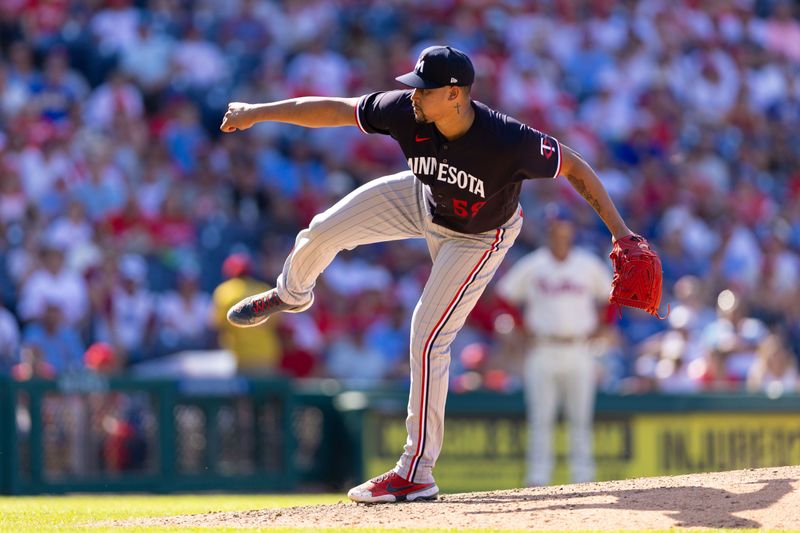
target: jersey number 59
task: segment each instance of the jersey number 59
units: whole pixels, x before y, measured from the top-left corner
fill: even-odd
[[[471,205],[465,200],[461,200],[453,198],[452,200],[454,213],[458,216],[464,218],[470,218],[475,216],[478,212],[486,203],[486,201],[476,202]]]

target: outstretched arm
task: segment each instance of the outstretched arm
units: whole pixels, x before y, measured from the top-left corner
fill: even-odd
[[[614,240],[624,237],[633,233],[626,225],[595,172],[576,151],[561,143],[562,169],[561,174],[567,177],[573,188],[593,207],[610,231]]]
[[[355,111],[359,98],[311,97],[302,97],[270,103],[251,104],[240,102],[233,102],[228,104],[228,109],[223,119],[220,130],[226,133],[246,129],[259,122],[267,121],[280,122],[313,128],[343,126],[357,126]]]

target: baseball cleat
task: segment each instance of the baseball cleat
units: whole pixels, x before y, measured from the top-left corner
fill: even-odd
[[[287,304],[281,300],[275,288],[268,291],[244,298],[236,304],[230,308],[227,314],[227,319],[232,325],[240,327],[253,327],[265,323],[269,317],[279,312],[300,312],[305,310],[310,306],[313,301],[301,306],[294,306]]]
[[[408,481],[393,471],[385,473],[351,489],[348,493],[348,497],[355,502],[364,503],[390,503],[420,500],[436,500],[439,490],[435,483],[416,483]]]

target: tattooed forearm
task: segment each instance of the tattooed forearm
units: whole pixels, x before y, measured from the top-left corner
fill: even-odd
[[[583,180],[579,177],[571,173],[566,176],[574,188],[594,209],[605,221],[605,216],[601,209],[600,203],[591,193],[587,188]]]
[[[569,181],[574,190],[580,194],[597,213],[609,229],[612,235],[616,239],[631,233],[612,201],[599,178],[588,164],[573,150],[567,146],[561,144],[563,161],[562,173]]]

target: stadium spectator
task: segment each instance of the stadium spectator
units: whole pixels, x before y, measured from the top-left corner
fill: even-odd
[[[635,347],[636,359],[634,363],[635,378],[626,380],[625,388],[626,392],[638,392],[656,391],[674,394],[679,393],[688,394],[698,392],[703,389],[700,373],[704,367],[706,352],[700,338],[702,330],[713,318],[713,311],[709,321],[705,313],[711,309],[695,309],[697,289],[693,278],[686,277],[679,281],[680,297],[668,316],[668,328],[647,338]]]
[[[410,336],[409,322],[405,308],[397,304],[390,306],[389,310],[379,315],[365,330],[365,342],[372,349],[382,353],[385,374],[388,378],[406,380],[408,375],[408,348],[407,343]]]
[[[4,63],[0,63],[0,116],[7,117],[11,117],[17,114],[17,112],[25,107],[30,98],[30,87],[23,82],[19,77],[12,75],[10,67]]]
[[[152,246],[152,235],[149,220],[139,207],[135,196],[131,194],[127,198],[125,202],[119,209],[109,213],[105,220],[105,229],[116,242],[124,242],[128,250],[139,252],[144,252]]]
[[[6,224],[14,222],[23,222],[29,207],[28,197],[22,185],[21,179],[18,173],[14,170],[10,168],[3,168],[3,178],[0,182],[0,222]]]
[[[283,375],[294,378],[320,377],[321,366],[319,363],[319,357],[310,350],[295,341],[296,336],[292,330],[283,324],[278,329],[282,344],[282,354],[280,364],[280,369]]]
[[[32,273],[25,279],[20,288],[19,312],[23,321],[40,320],[43,316],[47,304],[57,305],[61,311],[61,318],[65,324],[72,325],[80,324],[87,317],[88,307],[88,295],[85,281],[76,273],[68,269],[65,265],[64,249],[58,244],[53,242],[45,242],[40,248],[38,258],[34,259],[35,263],[28,267]]]
[[[140,17],[139,10],[131,5],[131,0],[111,0],[93,13],[91,18],[89,28],[102,55],[115,55],[126,49],[133,48],[137,45],[137,28]]]
[[[92,241],[94,231],[93,227],[87,218],[82,204],[74,200],[72,200],[65,209],[66,213],[56,218],[50,225],[47,231],[50,240],[57,246],[63,249],[71,250],[80,246],[85,245]]]
[[[54,188],[58,180],[66,180],[70,175],[70,170],[71,163],[68,151],[58,137],[60,133],[54,124],[48,121],[36,119],[27,131],[28,137],[26,145],[14,162],[16,166],[15,170],[25,177],[23,184],[27,198],[42,208],[48,193]]]
[[[764,323],[748,315],[746,304],[741,295],[727,288],[718,294],[717,301],[717,318],[703,329],[701,336],[705,357],[698,364],[694,375],[698,377],[705,390],[733,390],[744,384],[748,370],[755,360],[757,347],[768,333]]]
[[[190,26],[176,46],[172,58],[172,78],[173,86],[180,91],[187,91],[195,90],[202,91],[207,90],[223,82],[229,71],[228,63],[219,46],[214,42],[204,38],[200,29],[196,26]]]
[[[261,327],[244,329],[234,327],[227,322],[226,315],[228,308],[246,295],[268,289],[267,284],[254,278],[252,274],[252,261],[249,256],[243,253],[233,253],[226,258],[222,266],[222,271],[226,280],[215,289],[212,295],[212,306],[210,314],[211,325],[218,331],[218,342],[220,347],[231,352],[237,363],[237,371],[243,375],[258,376],[277,375],[281,357],[281,348],[276,329],[281,321],[275,320]]]
[[[36,68],[32,47],[28,42],[21,40],[16,40],[10,44],[7,50],[9,63],[9,74],[12,79],[22,83],[28,90],[37,82],[41,76],[41,72]]]
[[[127,366],[152,356],[155,342],[156,311],[154,297],[147,285],[147,264],[140,255],[129,254],[120,258],[117,267],[117,277],[100,297],[99,306],[96,310],[96,323],[95,334],[97,339],[112,346],[122,362],[122,366]]]
[[[792,354],[781,336],[776,334],[769,334],[759,345],[757,351],[757,358],[748,370],[746,381],[747,389],[752,392],[762,392],[771,397],[775,397],[796,392],[800,383],[796,356]]]
[[[42,78],[31,86],[32,105],[37,109],[43,119],[62,125],[66,123],[80,101],[86,97],[89,91],[89,86],[82,75],[70,68],[66,50],[62,47],[51,48],[45,59]]]
[[[144,109],[143,100],[140,90],[136,85],[129,83],[123,72],[116,70],[109,75],[106,82],[94,89],[85,102],[85,121],[93,127],[109,131],[116,118],[123,117],[137,119],[143,116]]]
[[[161,28],[157,28],[142,20],[137,27],[136,47],[128,47],[123,50],[120,56],[120,67],[142,91],[144,98],[157,98],[162,91],[166,90],[170,82],[169,76],[172,56],[176,43],[174,39]]]
[[[200,121],[200,116],[197,106],[190,101],[184,100],[177,100],[172,111],[160,130],[161,139],[171,158],[171,163],[176,165],[178,171],[186,175],[196,171],[201,151],[206,148],[207,140],[207,134]]]
[[[80,182],[75,186],[74,191],[75,198],[83,204],[89,218],[96,223],[104,219],[124,206],[128,196],[125,184],[125,177],[120,168],[113,163],[110,151],[110,146],[103,141],[95,141],[92,150],[86,154],[86,172],[88,179]]]
[[[44,360],[44,354],[38,346],[34,345],[27,345],[23,344],[20,349],[20,362],[11,368],[11,375],[14,380],[19,381],[27,381],[33,379],[54,379],[57,373],[54,367],[49,363]]]
[[[40,317],[26,326],[23,335],[22,342],[25,346],[33,349],[41,354],[41,360],[52,368],[56,375],[77,371],[84,367],[83,359],[84,347],[79,331],[74,324],[64,321],[63,309],[60,301],[52,300],[53,301],[44,300],[43,305],[43,311]]]
[[[779,229],[770,232],[761,241],[763,252],[759,276],[759,285],[757,289],[761,294],[759,298],[753,301],[751,306],[754,316],[769,324],[779,324],[792,304],[791,300],[796,297],[795,290],[800,280],[800,259],[797,254],[788,247],[786,241],[786,236],[781,234]]]
[[[209,295],[199,290],[199,280],[198,273],[186,268],[177,275],[177,289],[168,291],[160,297],[157,308],[158,320],[157,328],[160,346],[162,352],[171,353],[183,350],[198,350],[210,348],[210,337],[207,325],[211,302]]]
[[[325,365],[330,376],[341,381],[346,387],[368,388],[380,383],[387,370],[383,354],[377,349],[366,342],[363,327],[357,327],[350,333],[341,331],[329,341],[330,345],[325,356]]]

